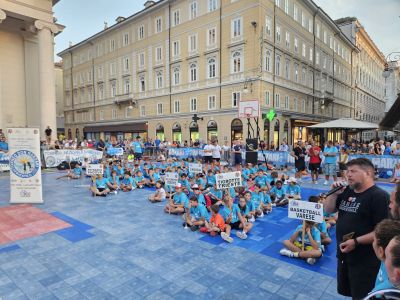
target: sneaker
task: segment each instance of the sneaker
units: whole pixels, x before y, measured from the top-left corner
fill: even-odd
[[[271,205],[272,207],[276,207],[276,203],[272,203]]]
[[[279,253],[282,255],[289,257],[294,257],[294,253],[288,249],[284,248],[282,248]]]
[[[259,217],[262,218],[264,217],[264,214],[261,210],[261,213]]]
[[[117,190],[116,190],[113,192],[116,196],[118,194]]]
[[[221,238],[225,241],[229,243],[232,243],[233,242],[233,238],[229,236],[224,232],[221,232]]]
[[[330,184],[329,183],[326,179],[323,184],[326,185]]]
[[[236,232],[236,236],[243,240],[248,238],[247,237],[247,236],[244,232],[238,231]]]
[[[251,223],[255,222],[255,220],[254,216],[251,216],[251,217],[248,221]]]
[[[308,258],[306,261],[308,264],[313,265],[315,264],[316,260],[315,258]]]
[[[183,213],[181,216],[184,221],[186,221],[186,213]]]
[[[325,252],[325,246],[323,245],[321,245],[321,251],[324,252]]]

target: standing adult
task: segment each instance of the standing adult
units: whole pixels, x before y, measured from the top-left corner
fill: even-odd
[[[140,140],[140,136],[137,136],[135,141],[132,142],[131,145],[130,145],[134,153],[135,159],[140,161],[142,157],[143,153],[143,145]]]
[[[212,167],[219,166],[220,164],[222,149],[219,145],[217,139],[214,139],[212,143],[212,156],[213,160]]]
[[[240,140],[236,140],[234,141],[234,145],[232,151],[232,152],[234,155],[234,164],[236,168],[237,171],[241,171],[242,169],[242,150],[243,148],[240,142]]]
[[[230,166],[230,149],[231,149],[229,145],[228,146],[228,141],[225,141],[223,146],[222,147],[224,157],[224,161],[226,161]]]
[[[47,126],[46,130],[45,128],[46,142],[47,144],[51,144],[51,140],[52,128],[51,130],[50,126]]]
[[[287,141],[283,141],[280,146],[279,149],[279,151],[286,152],[288,152],[289,151],[289,147],[286,142]]]
[[[375,185],[374,178],[375,169],[371,161],[365,158],[356,158],[347,163],[348,171],[348,186],[329,196],[323,201],[325,212],[330,213],[338,211],[338,217],[336,225],[337,251],[338,266],[337,273],[338,294],[351,297],[354,299],[361,299],[367,295],[373,288],[375,284],[375,279],[379,269],[380,263],[375,254],[372,245],[374,237],[374,229],[377,224],[388,216],[389,194]],[[336,182],[332,186],[333,189],[341,184]]]
[[[296,145],[291,154],[295,159],[295,168],[296,170],[295,177],[299,179],[300,184],[301,182],[302,175],[304,170],[305,172],[305,162],[306,150],[304,146],[304,142],[300,141],[296,144]]]
[[[329,177],[332,176],[335,182],[337,179],[337,173],[336,166],[338,149],[337,148],[333,146],[333,142],[329,140],[324,150],[324,157],[325,155],[324,168],[325,180],[324,185],[328,185]]]
[[[203,150],[204,154],[204,161],[206,169],[207,171],[208,169],[210,164],[212,164],[213,160],[213,146],[210,139],[209,141],[208,139],[208,143],[204,146]]]
[[[312,182],[316,184],[318,183],[318,179],[320,170],[321,160],[320,156],[321,148],[316,145],[315,141],[311,141],[311,146],[308,151],[308,154],[310,158],[309,165],[309,169],[311,173]]]

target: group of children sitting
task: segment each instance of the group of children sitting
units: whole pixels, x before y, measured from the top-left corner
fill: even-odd
[[[113,160],[103,164],[104,173],[92,177],[91,191],[93,196],[105,196],[111,192],[117,193],[119,191],[128,192],[146,187],[156,187],[155,193],[150,195],[148,199],[152,202],[161,202],[166,201],[164,211],[169,214],[181,214],[184,220],[183,226],[189,228],[193,231],[200,231],[214,236],[219,234],[222,239],[230,243],[234,241],[231,235],[231,229],[236,230],[236,236],[242,239],[246,239],[256,219],[270,213],[275,206],[286,206],[290,199],[301,199],[301,188],[297,183],[297,179],[283,174],[278,174],[276,170],[269,171],[267,164],[261,163],[255,166],[248,164],[241,170],[242,186],[229,188],[224,190],[218,189],[216,177],[219,173],[234,172],[229,166],[214,165],[211,169],[204,168],[203,173],[194,173],[189,171],[189,162],[175,159],[168,159],[167,161],[157,162],[141,162],[126,160]],[[321,224],[306,222],[304,246],[302,250],[302,226],[297,227],[291,239],[284,242],[285,248],[280,253],[287,256],[304,258],[311,264],[315,263],[315,259],[321,256],[324,246],[331,242],[328,232],[329,227],[335,224],[335,215],[326,216],[327,221]],[[178,182],[172,186],[164,184],[165,174],[169,172],[176,173],[179,177]],[[65,177],[73,179],[80,178],[83,174],[81,166],[77,164]],[[314,202],[319,201],[319,197],[312,197],[308,200]]]

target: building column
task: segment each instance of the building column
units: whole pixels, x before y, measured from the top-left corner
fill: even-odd
[[[5,20],[7,16],[6,17],[6,13],[2,10],[0,8],[0,24]]]
[[[54,55],[53,34],[61,31],[61,29],[55,24],[37,20],[34,24],[37,29],[38,43],[38,54],[39,76],[40,113],[40,130],[41,140],[45,139],[45,130],[49,125],[52,130],[52,140],[54,141],[57,136],[56,111],[55,86],[54,63]]]

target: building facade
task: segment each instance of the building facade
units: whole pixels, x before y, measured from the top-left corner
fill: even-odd
[[[64,86],[63,69],[62,62],[58,62],[54,64],[55,87],[56,110],[56,114],[57,134],[58,138],[61,135],[65,135],[64,114]]]
[[[54,60],[53,39],[54,35],[60,32],[64,27],[54,22],[52,8],[58,1],[44,0],[40,1],[28,0],[14,1],[0,0],[0,129],[4,130],[9,127],[40,127],[41,137],[44,138],[44,130],[49,125],[53,130],[53,138],[56,138],[56,109],[54,75]]]
[[[245,0],[210,0],[204,1],[164,0],[159,2],[147,1],[143,10],[127,18],[119,17],[116,24],[59,53],[64,62],[65,116],[66,133],[72,138],[94,138],[117,139],[129,138],[138,134],[144,137],[184,141],[205,140],[212,136],[217,136],[220,142],[247,137],[248,130],[254,136],[258,130],[262,139],[277,146],[283,140],[290,142],[307,139],[312,136],[318,140],[323,139],[323,132],[307,130],[306,126],[333,118],[350,117],[353,109],[351,67],[352,58],[357,49],[328,15],[310,0]],[[238,108],[240,100],[259,100],[262,115],[273,109],[277,115],[272,121],[260,119],[257,127],[254,120],[250,120],[250,131],[247,119],[238,119]],[[341,139],[341,132],[325,132],[325,138]],[[197,122],[191,121],[194,113],[203,118]]]
[[[335,21],[348,38],[355,44],[360,51],[354,55],[352,65],[354,93],[354,113],[353,117],[358,120],[366,121],[378,124],[384,116],[385,112],[385,101],[384,90],[385,80],[382,75],[384,70],[385,61],[385,57],[370,37],[360,22],[357,18],[344,18]],[[362,140],[369,140],[375,138],[377,132],[373,131],[363,132]]]

